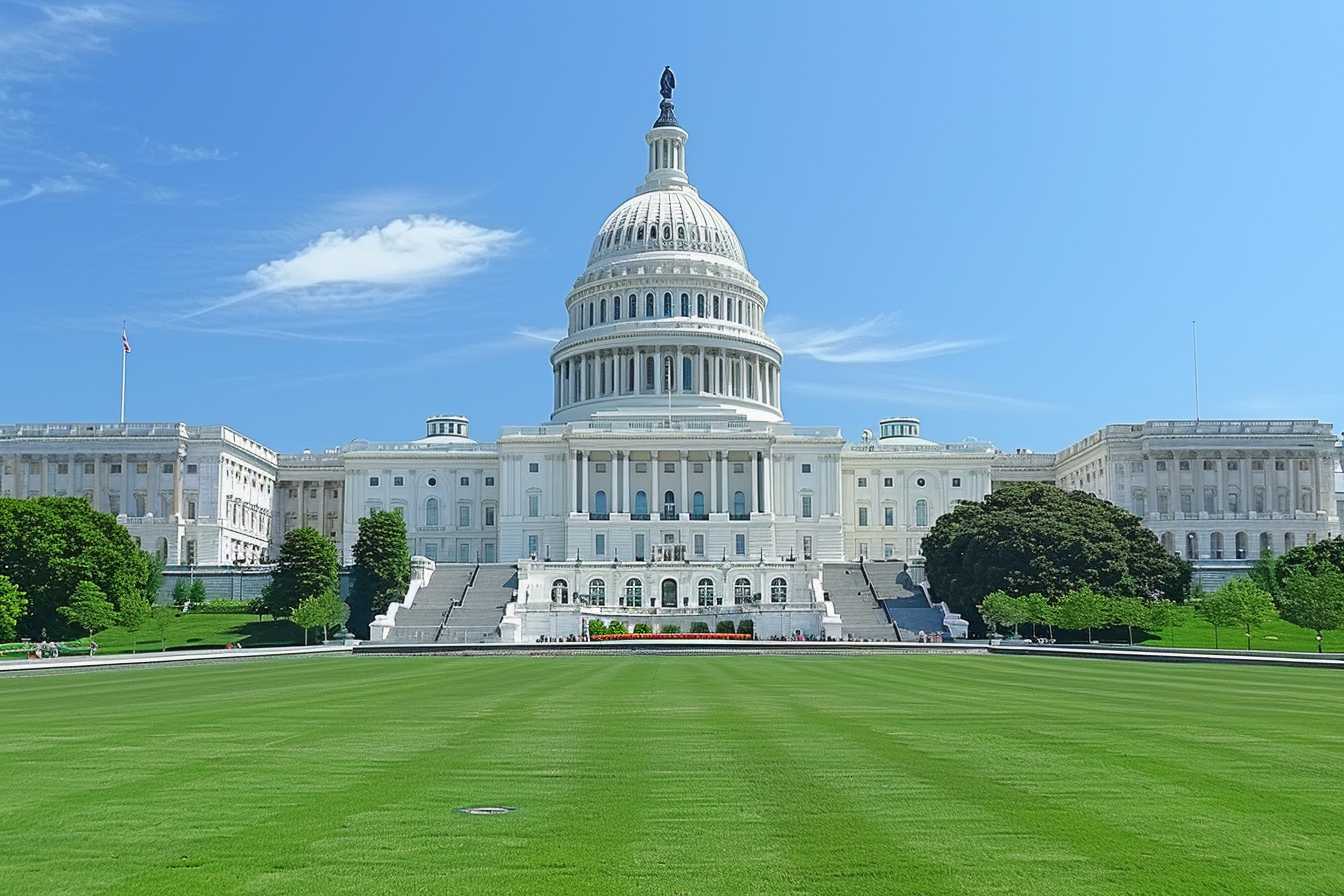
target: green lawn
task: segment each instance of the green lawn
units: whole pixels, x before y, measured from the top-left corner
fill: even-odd
[[[1344,891],[1344,677],[1334,671],[1162,665],[1044,658],[876,657],[305,658],[171,668],[54,674],[0,680],[0,708],[10,733],[0,740],[0,777],[9,784],[1,816],[0,878],[6,892],[104,894],[866,893],[951,894],[1338,894]],[[476,803],[518,806],[513,816],[467,817],[451,810]]]
[[[1270,651],[1317,651],[1315,633],[1276,618],[1270,623],[1252,630],[1251,649]],[[1194,617],[1184,625],[1163,633],[1150,633],[1154,636],[1142,642],[1149,646],[1164,646],[1210,648],[1215,646],[1214,630],[1208,623]],[[1222,649],[1245,650],[1247,645],[1244,629],[1234,627],[1219,629],[1218,644]],[[1344,631],[1331,631],[1324,634],[1323,647],[1326,652],[1344,652]]]
[[[256,615],[191,613],[175,617],[167,629],[162,644],[157,632],[148,624],[134,635],[119,626],[100,632],[95,636],[99,654],[130,653],[134,649],[140,652],[166,650],[221,648],[231,642],[242,643],[246,648],[303,644],[303,631],[287,619],[258,621]],[[0,650],[9,649],[10,659],[27,651],[21,644],[0,645]],[[87,639],[65,642],[69,652],[86,648]]]

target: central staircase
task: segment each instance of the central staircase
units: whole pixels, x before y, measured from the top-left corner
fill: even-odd
[[[895,641],[900,639],[895,628],[878,602],[859,563],[825,563],[822,570],[823,586],[842,621],[842,637],[873,641]]]
[[[449,609],[436,640],[445,643],[470,643],[497,642],[499,638],[499,627],[507,605],[517,588],[517,568],[511,564],[481,564],[474,567],[473,574],[463,591],[460,602]]]
[[[917,641],[919,631],[928,634],[939,633],[948,638],[951,634],[945,627],[943,611],[931,605],[925,590],[914,583],[902,563],[895,561],[867,561],[862,565],[863,572],[878,602],[898,629],[902,641]]]

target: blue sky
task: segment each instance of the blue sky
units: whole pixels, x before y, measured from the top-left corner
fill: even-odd
[[[1191,319],[1199,318],[1202,417],[1312,416],[1340,423],[1344,202],[1344,5],[1057,3],[815,5],[667,4],[223,3],[49,5],[0,2],[0,315],[4,421],[116,419],[120,321],[131,330],[128,418],[229,424],[283,451],[418,436],[429,412],[467,413],[483,439],[505,424],[544,421],[552,394],[544,340],[527,337],[564,326],[563,299],[603,218],[640,182],[662,65],[673,65],[692,181],[732,222],[771,301],[766,325],[786,347],[783,400],[792,422],[841,425],[851,438],[885,414],[918,414],[934,439],[989,438],[1003,448],[1058,449],[1105,423],[1192,415]]]

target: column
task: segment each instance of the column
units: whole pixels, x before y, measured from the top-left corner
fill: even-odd
[[[751,501],[750,508],[753,513],[760,511],[758,479],[758,458],[759,454],[754,448],[751,452],[750,462],[751,478]]]
[[[664,380],[663,357],[661,348],[655,349],[656,369],[656,374],[654,384],[654,394],[658,395],[663,393],[664,385]]]
[[[679,514],[688,514],[691,510],[688,488],[688,452],[682,449],[679,453],[679,458],[681,485],[681,492],[679,500]]]
[[[674,393],[684,391],[686,384],[680,381],[683,373],[682,366],[682,348],[678,346],[674,349],[673,372],[671,379]]]
[[[725,510],[732,513],[731,506],[731,497],[729,493],[729,473],[730,465],[729,452],[725,451],[723,455],[719,473],[721,481],[721,487],[720,492],[722,496],[722,504]]]
[[[622,477],[623,481],[621,497],[621,513],[631,513],[630,488],[630,453],[627,451],[622,453]]]
[[[133,471],[130,453],[122,453],[124,487],[120,512],[128,516],[132,514],[134,508],[133,497]],[[220,506],[219,513],[224,518],[228,518],[225,507]]]
[[[16,498],[22,498],[26,496],[26,479],[27,471],[23,467],[25,462],[23,453],[18,453],[14,455],[14,481],[13,496]]]
[[[589,477],[590,457],[588,453],[585,453],[580,456],[581,468],[581,489],[579,507],[579,512],[586,512],[589,507],[588,496],[589,498]]]
[[[662,495],[659,485],[660,464],[657,451],[650,451],[650,466],[652,477],[650,501],[650,513],[656,520],[662,509]]]
[[[764,505],[763,509],[765,513],[773,513],[772,479],[773,481],[772,471],[773,461],[771,452],[768,448],[764,454],[763,479],[763,501]]]
[[[47,455],[43,454],[40,460],[40,475],[41,475],[38,495],[44,497],[50,495],[49,474],[49,459]]]
[[[710,500],[709,510],[713,513],[717,513],[722,512],[719,505],[719,497],[717,463],[718,451],[710,451],[709,455]]]
[[[172,515],[177,516],[179,519],[184,516],[183,507],[183,478],[182,457],[180,449],[173,454],[173,484]]]

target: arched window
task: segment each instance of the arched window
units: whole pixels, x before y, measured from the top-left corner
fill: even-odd
[[[608,513],[607,504],[607,497],[604,490],[599,490],[594,494],[593,507],[594,514],[605,515]]]
[[[1248,539],[1247,532],[1242,532],[1237,532],[1234,537],[1235,559],[1248,559]]]
[[[1221,532],[1213,532],[1210,536],[1210,551],[1212,559],[1223,559],[1223,536]]]
[[[747,514],[745,499],[745,493],[739,490],[734,492],[733,499],[733,515],[741,517]]]
[[[603,298],[599,303],[599,323],[605,323],[607,314],[607,301]]]
[[[654,310],[655,296],[651,292],[646,295],[646,300],[645,317],[650,318],[654,317],[655,312]]]
[[[653,390],[655,386],[656,367],[654,358],[651,356],[647,356],[645,366],[645,390]]]
[[[649,513],[648,506],[647,495],[644,490],[638,490],[635,496],[634,505],[634,513],[646,515]]]
[[[703,607],[714,605],[715,595],[715,591],[713,581],[708,578],[701,578],[698,583],[697,588],[697,595],[698,605]]]
[[[589,594],[590,604],[598,606],[605,606],[605,583],[603,579],[595,578],[589,582]]]
[[[1167,532],[1161,536],[1161,544],[1164,550],[1175,553],[1173,533]]]
[[[788,591],[787,581],[781,577],[776,577],[771,581],[770,590],[770,598],[772,603],[787,603]]]
[[[633,319],[637,317],[637,296],[633,294],[630,295],[628,300],[629,304],[628,313],[628,318]]]
[[[629,578],[625,584],[624,595],[624,605],[628,607],[638,607],[642,606],[642,584],[640,580],[636,578]]]
[[[1308,489],[1304,489],[1300,492],[1298,509],[1303,511],[1312,512],[1312,492]]]
[[[673,313],[672,308],[672,295],[670,292],[664,294],[664,300],[663,317],[671,317]]]
[[[690,317],[690,302],[689,295],[682,292],[680,305],[681,307],[681,317]]]
[[[1196,533],[1191,532],[1186,534],[1186,559],[1191,560],[1198,559],[1198,538]]]
[[[565,579],[557,579],[553,581],[551,589],[551,602],[568,603],[568,597],[569,593],[568,584]]]
[[[675,494],[670,490],[664,492],[663,505],[663,513],[665,517],[670,516],[675,517],[677,512],[676,507]]]
[[[625,239],[627,242],[633,239],[634,233],[634,226],[632,225],[626,228]]]
[[[702,318],[706,316],[706,307],[705,296],[702,294],[697,294],[697,316]]]
[[[720,318],[721,314],[720,301],[720,297],[716,295],[713,298],[713,306],[712,311],[714,319]]]
[[[645,238],[645,229],[643,225],[640,225],[638,232],[638,240],[643,241]]]
[[[1283,539],[1284,552],[1292,550],[1295,546],[1295,534],[1291,532],[1285,532]]]
[[[685,229],[683,225],[679,225],[677,229],[677,236],[678,240],[683,240],[686,238]]]
[[[736,579],[734,586],[734,603],[738,605],[751,603],[752,593],[750,580],[744,577],[740,577]]]
[[[914,517],[916,527],[924,527],[928,526],[928,505],[926,500],[921,498],[916,501]]]
[[[437,498],[431,497],[427,499],[425,506],[425,525],[428,527],[436,527],[440,525],[439,520],[439,503]]]
[[[622,305],[620,297],[615,297],[612,301],[613,320],[621,320]]]
[[[1264,556],[1266,552],[1272,550],[1272,545],[1270,533],[1266,532],[1262,532],[1259,537],[1259,555]]]
[[[692,391],[693,368],[693,361],[688,355],[682,358],[682,381],[681,383],[682,391],[687,392]]]
[[[705,500],[703,491],[695,491],[692,500],[692,513],[696,515],[705,515]]]
[[[665,224],[663,227],[663,240],[671,240],[671,229],[670,225]]]

